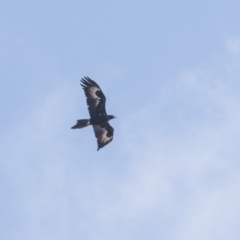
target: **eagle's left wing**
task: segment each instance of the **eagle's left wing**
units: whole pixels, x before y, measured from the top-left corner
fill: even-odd
[[[88,77],[85,77],[81,79],[81,86],[82,86],[85,93],[85,95],[87,99],[87,103],[90,116],[92,117],[104,115],[108,115],[106,113],[105,106],[106,98],[104,94],[98,84],[94,81]]]
[[[113,137],[114,130],[108,122],[107,123],[99,125],[93,125],[94,132],[97,139],[98,147],[97,151],[98,150],[101,148],[102,148],[110,142],[112,141]]]

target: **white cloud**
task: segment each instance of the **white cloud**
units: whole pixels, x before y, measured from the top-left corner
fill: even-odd
[[[17,128],[8,131],[8,135],[1,138],[4,142],[2,168],[5,177],[4,192],[12,189],[11,198],[17,201],[13,207],[22,220],[15,220],[15,238],[22,230],[22,239],[99,239],[145,239],[149,236],[153,239],[226,239],[227,233],[231,232],[227,238],[231,240],[239,238],[239,206],[238,201],[240,192],[239,185],[239,144],[240,101],[234,86],[238,78],[229,80],[231,75],[239,75],[238,68],[224,65],[183,72],[173,80],[165,84],[164,88],[159,90],[159,96],[154,96],[148,105],[143,107],[139,112],[133,111],[133,115],[122,118],[116,132],[116,152],[111,151],[111,146],[99,152],[95,152],[96,143],[91,129],[80,131],[73,131],[69,129],[80,115],[78,99],[72,96],[73,89],[68,86],[61,87],[43,98],[42,103],[32,112],[27,112],[18,124]],[[84,105],[82,109],[87,113]],[[21,227],[17,227],[21,221]]]

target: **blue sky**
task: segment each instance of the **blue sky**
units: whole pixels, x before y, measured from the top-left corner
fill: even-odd
[[[0,1],[1,38],[0,45],[1,84],[0,95],[1,103],[0,204],[0,238],[8,240],[54,240],[76,239],[103,240],[141,239],[184,240],[238,240],[240,236],[239,226],[240,222],[240,165],[239,161],[240,121],[240,68],[240,30],[239,1],[175,1],[45,1]],[[107,112],[118,116],[111,123],[115,130],[114,140],[98,152],[93,129],[71,130],[77,119],[88,117],[85,97],[78,81],[84,76],[89,76],[99,84],[107,97]]]

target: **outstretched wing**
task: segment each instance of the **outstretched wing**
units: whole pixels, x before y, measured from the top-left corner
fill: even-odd
[[[94,132],[97,139],[98,147],[97,151],[98,150],[101,148],[102,148],[110,142],[112,141],[113,137],[114,130],[108,122],[107,123],[100,125],[93,125]]]
[[[82,86],[84,91],[87,98],[87,102],[89,113],[91,117],[98,116],[107,115],[106,113],[105,106],[106,98],[101,89],[96,82],[95,82],[88,77],[85,77],[81,79],[82,84],[80,85]]]

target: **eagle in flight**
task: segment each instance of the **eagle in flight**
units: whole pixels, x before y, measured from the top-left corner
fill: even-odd
[[[97,151],[98,150],[106,145],[110,142],[112,141],[113,137],[114,130],[112,126],[110,125],[108,121],[116,117],[113,115],[107,115],[105,107],[106,98],[98,84],[94,81],[88,77],[85,77],[81,79],[81,85],[84,91],[85,95],[87,99],[88,110],[90,115],[90,119],[85,119],[77,120],[77,124],[72,127],[72,129],[84,128],[92,124],[95,135],[97,139],[98,147]]]

